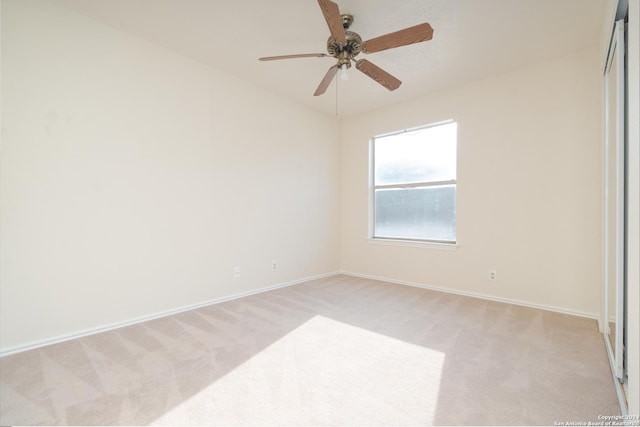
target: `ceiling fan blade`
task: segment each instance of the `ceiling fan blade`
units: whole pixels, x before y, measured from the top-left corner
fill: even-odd
[[[330,67],[315,92],[313,96],[318,96],[323,94],[325,92],[335,76],[338,70],[338,65],[333,65],[335,66]]]
[[[346,44],[346,37],[338,5],[334,2],[330,0],[317,0],[328,26],[331,34],[338,43]]]
[[[258,59],[261,61],[268,61],[286,59],[302,58],[311,57],[325,57],[329,56],[329,55],[322,53],[315,53],[313,54],[300,54],[284,55],[278,56],[262,57]]]
[[[368,40],[363,43],[363,51],[366,53],[371,53],[393,48],[412,44],[425,41],[431,40],[433,35],[433,29],[428,22],[414,26]]]
[[[389,90],[392,91],[398,88],[402,83],[402,82],[387,72],[383,70],[379,67],[368,61],[363,59],[356,62],[356,68]]]

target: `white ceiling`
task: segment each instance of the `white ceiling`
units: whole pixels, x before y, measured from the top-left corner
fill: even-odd
[[[335,63],[334,58],[309,58],[264,62],[258,62],[257,57],[301,53],[324,53],[329,32],[316,0],[53,0],[89,17],[138,36],[225,71],[242,79],[331,115],[345,116],[367,111],[419,96],[439,89],[451,87],[544,60],[556,58],[597,45],[605,12],[605,0],[337,0],[341,12],[354,14],[355,21],[351,28],[365,40],[427,21],[435,30],[431,41],[361,56],[399,78],[404,83],[397,91],[390,92],[352,67],[347,82],[339,81],[336,93],[335,81],[323,96],[314,97],[313,93],[329,67]]]

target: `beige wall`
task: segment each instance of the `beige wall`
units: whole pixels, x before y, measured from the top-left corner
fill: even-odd
[[[345,271],[537,305],[595,316],[599,312],[601,269],[600,265],[601,219],[600,194],[600,51],[595,48],[566,58],[487,79],[342,121],[342,267]],[[400,247],[367,243],[368,177],[368,139],[374,135],[449,119],[458,121],[458,165],[457,228],[459,247],[454,251],[417,247]],[[490,269],[497,270],[498,280],[492,283],[487,276]]]
[[[26,0],[2,1],[2,52],[1,265],[0,347],[3,351],[68,334],[72,334],[268,286],[335,271],[339,268],[339,129],[336,119],[317,114],[208,67],[43,1]],[[235,265],[241,266],[241,277],[234,281],[232,271]],[[278,270],[271,273],[271,260],[278,261]]]

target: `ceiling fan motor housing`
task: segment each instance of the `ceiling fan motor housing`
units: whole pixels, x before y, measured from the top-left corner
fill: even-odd
[[[334,37],[330,36],[327,42],[327,51],[329,55],[339,60],[339,66],[346,64],[349,68],[351,60],[361,52],[362,52],[362,39],[357,33],[350,31],[345,31],[346,41],[348,41],[344,45],[336,41]]]

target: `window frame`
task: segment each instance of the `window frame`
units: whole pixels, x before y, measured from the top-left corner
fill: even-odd
[[[369,157],[368,161],[369,175],[369,202],[368,210],[369,214],[368,241],[370,243],[399,246],[412,246],[427,247],[441,249],[457,249],[458,243],[457,226],[456,231],[455,240],[431,239],[426,239],[402,237],[387,237],[375,235],[375,200],[376,190],[385,189],[397,189],[439,187],[453,185],[456,191],[456,197],[455,197],[456,209],[455,216],[457,224],[457,195],[458,135],[456,131],[456,175],[454,179],[391,184],[375,185],[375,140],[380,138],[423,130],[430,128],[458,122],[454,119],[449,119],[424,125],[381,134],[374,136],[369,139]]]

